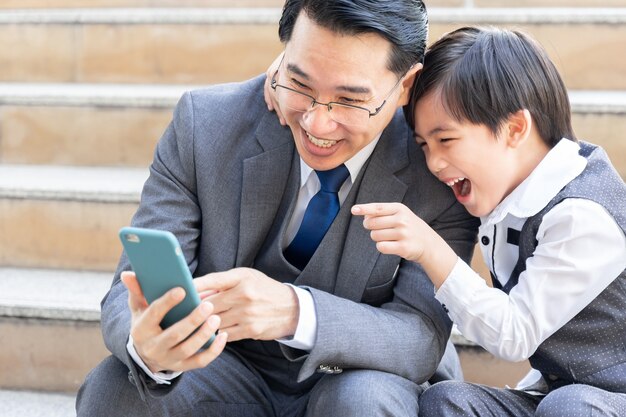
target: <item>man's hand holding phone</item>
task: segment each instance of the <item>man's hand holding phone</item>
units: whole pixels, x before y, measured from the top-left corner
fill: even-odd
[[[250,268],[237,268],[227,271],[214,273],[193,279],[176,237],[170,232],[132,227],[121,228],[119,235],[134,271],[122,273],[121,279],[128,290],[129,296],[128,302],[132,317],[130,333],[135,351],[152,373],[164,371],[185,371],[204,367],[214,360],[223,350],[227,339],[234,341],[244,339],[270,340],[293,336],[299,320],[299,301],[294,289],[265,275],[261,272]],[[220,327],[222,332],[213,340],[213,336]]]
[[[135,349],[144,362],[152,372],[169,371],[185,371],[205,367],[214,360],[224,349],[228,336],[226,332],[219,333],[208,349],[200,350],[218,329],[220,325],[220,317],[212,314],[214,310],[213,305],[206,300],[202,302],[186,317],[165,329],[161,328],[160,323],[168,312],[185,298],[185,291],[179,287],[170,290],[150,304],[146,300],[134,273],[127,271],[122,273],[122,281],[128,290],[129,296],[128,303],[132,315],[131,332]]]

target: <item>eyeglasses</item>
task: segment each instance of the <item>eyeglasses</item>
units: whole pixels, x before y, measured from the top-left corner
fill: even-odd
[[[314,97],[308,94],[278,83],[276,79],[278,73],[278,69],[274,74],[271,81],[271,87],[275,92],[280,102],[292,110],[303,113],[313,109],[316,105],[325,106],[329,113],[331,118],[337,123],[349,125],[362,125],[366,124],[370,118],[379,114],[389,98],[404,77],[400,78],[386,96],[381,105],[372,112],[367,108],[349,104],[336,102],[330,102],[326,103],[320,102]],[[282,59],[279,68],[282,66]]]

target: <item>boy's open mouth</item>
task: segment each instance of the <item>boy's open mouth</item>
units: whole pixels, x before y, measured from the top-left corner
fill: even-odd
[[[464,197],[470,194],[471,190],[471,182],[467,179],[461,177],[445,183],[452,188],[454,192],[457,197]]]

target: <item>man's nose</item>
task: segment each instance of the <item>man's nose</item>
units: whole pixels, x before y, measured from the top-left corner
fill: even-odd
[[[315,106],[304,113],[302,119],[305,126],[304,126],[307,131],[315,136],[324,137],[324,134],[334,131],[337,127],[337,123],[333,119],[327,105],[321,104],[316,104]]]

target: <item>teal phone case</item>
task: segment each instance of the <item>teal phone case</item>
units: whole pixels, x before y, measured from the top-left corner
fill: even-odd
[[[168,312],[160,324],[165,329],[191,313],[200,304],[200,298],[193,284],[191,274],[177,239],[171,232],[150,229],[131,227],[125,227],[119,230],[119,236],[123,245],[137,279],[146,299],[149,304],[171,289],[177,287],[182,287],[185,291],[186,295],[182,302],[177,305]],[[214,336],[203,347],[208,347],[213,340]]]

